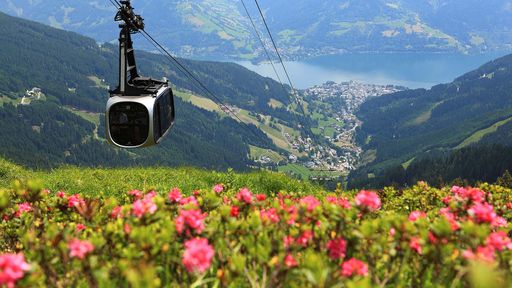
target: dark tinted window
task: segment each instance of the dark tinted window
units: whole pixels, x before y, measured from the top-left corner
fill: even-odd
[[[155,112],[154,119],[154,133],[155,141],[158,141],[167,131],[171,127],[174,120],[174,105],[172,92],[169,88],[167,91],[163,93],[160,97],[157,98],[155,105],[154,114]]]
[[[149,129],[149,114],[146,107],[140,103],[130,102],[116,103],[110,108],[109,115],[110,134],[113,141],[117,144],[123,146],[140,146],[147,141]]]

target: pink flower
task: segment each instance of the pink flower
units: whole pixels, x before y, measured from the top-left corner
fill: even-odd
[[[503,217],[497,216],[492,221],[491,226],[495,228],[504,227],[508,225],[508,222]]]
[[[422,218],[426,218],[427,216],[425,212],[419,211],[414,211],[412,212],[411,212],[408,218],[410,221],[415,222],[419,219]]]
[[[478,246],[477,249],[476,253],[471,250],[465,250],[462,254],[462,255],[465,259],[472,260],[478,260],[490,263],[493,263],[495,259],[495,250],[493,247],[489,246]]]
[[[242,188],[236,196],[235,198],[239,201],[244,202],[247,204],[252,204],[253,199],[252,201],[253,196],[252,192],[247,188]]]
[[[224,186],[222,184],[218,184],[214,186],[213,189],[215,193],[219,193],[223,192],[224,188]]]
[[[512,242],[511,240],[504,231],[498,231],[500,232],[495,232],[490,234],[486,240],[486,245],[490,246],[499,251],[501,251],[506,248],[508,249],[512,249]]]
[[[393,236],[397,233],[396,232],[395,228],[390,228],[389,233],[390,236],[393,237],[395,237]]]
[[[68,244],[70,252],[69,257],[74,258],[84,259],[86,255],[94,250],[94,246],[88,241],[82,241],[76,238],[74,238],[68,242]]]
[[[341,267],[342,269],[342,275],[345,277],[349,277],[358,275],[359,276],[367,276],[368,274],[368,266],[363,262],[354,258],[351,258],[351,259],[343,263]]]
[[[195,238],[185,242],[185,251],[182,258],[182,262],[186,269],[190,273],[204,273],[211,266],[211,262],[214,255],[214,251],[212,247],[208,244],[208,240],[203,238]]]
[[[132,190],[127,193],[131,196],[133,196],[134,200],[138,200],[142,198],[143,196],[143,195],[142,191],[138,190]]]
[[[201,211],[197,210],[180,210],[180,214],[175,221],[176,229],[180,234],[186,230],[188,234],[192,230],[197,234],[201,233],[205,227],[203,222],[206,217],[206,212],[204,215]]]
[[[357,206],[367,209],[370,211],[375,211],[381,208],[381,201],[379,197],[375,192],[362,190],[356,195],[355,200]]]
[[[462,200],[470,200],[477,203],[483,201],[485,197],[485,192],[475,188],[468,188],[468,189],[456,186],[453,186],[451,190],[457,198],[461,199]]]
[[[283,239],[283,244],[285,248],[286,248],[290,247],[291,243],[292,245],[294,241],[294,238],[291,236],[285,236]]]
[[[4,287],[4,285],[10,288],[15,287],[16,282],[24,277],[24,273],[30,269],[29,264],[25,262],[25,258],[22,253],[16,254],[7,253],[0,255],[0,286]]]
[[[193,196],[188,196],[190,197],[186,197],[180,200],[180,205],[186,205],[190,204],[196,207],[199,207],[199,205],[196,198]]]
[[[422,247],[420,241],[421,240],[417,237],[413,237],[410,239],[409,246],[410,248],[415,251],[419,254],[421,255],[422,253]]]
[[[305,231],[297,238],[296,243],[301,246],[305,247],[307,246],[309,241],[313,239],[313,234],[311,231],[307,230],[308,231]]]
[[[179,203],[182,199],[182,195],[180,189],[176,188],[174,188],[168,193],[168,197],[169,201],[175,203]]]
[[[338,198],[334,196],[327,196],[326,199],[327,202],[340,206],[343,208],[348,209],[351,207],[350,203],[348,199],[344,197],[340,197]]]
[[[230,214],[231,216],[236,218],[237,216],[238,218],[239,212],[239,207],[237,206],[232,206],[230,212]]]
[[[455,214],[451,213],[449,208],[441,208],[439,214],[440,212],[440,215],[444,216],[444,217],[450,224],[452,231],[454,231],[458,230],[460,226],[456,220],[456,218]]]
[[[86,226],[84,224],[80,223],[76,225],[76,231],[78,232],[82,231],[86,229]]]
[[[492,223],[493,221],[497,216],[495,212],[494,211],[493,206],[486,203],[476,203],[469,209],[468,210],[468,215],[473,216],[477,223]]]
[[[121,211],[122,213],[122,208],[121,206],[117,206],[113,208],[110,214],[110,217],[114,219],[121,217],[122,217]]]
[[[291,268],[296,267],[298,264],[293,255],[289,254],[287,254],[284,259],[284,265],[285,263],[286,267]]]
[[[333,239],[328,242],[327,244],[327,248],[329,253],[329,257],[333,260],[336,260],[341,259],[345,257],[346,249],[346,242],[345,240],[341,238],[336,238],[338,239]]]
[[[61,191],[58,191],[56,194],[57,197],[60,198],[65,198],[66,196],[65,192]]]
[[[18,208],[14,215],[16,217],[21,217],[21,215],[32,210],[32,206],[27,202],[23,202],[25,203],[17,204]]]
[[[261,219],[263,222],[278,223],[279,221],[279,216],[275,208],[272,208],[268,209],[264,209],[260,211],[260,215]]]
[[[265,196],[267,195],[262,194],[258,194],[254,197],[256,197],[256,200],[262,202],[260,201],[265,201],[267,197]]]
[[[153,201],[154,196],[155,198],[155,194],[148,194],[143,198],[136,201],[132,204],[132,213],[135,217],[140,218],[149,213],[149,214],[153,214],[157,211],[157,206]]]
[[[72,208],[76,206],[81,205],[85,203],[86,202],[82,199],[80,194],[76,194],[68,197],[68,205],[66,205],[70,208]]]
[[[306,196],[306,197],[301,198],[299,203],[307,208],[307,211],[311,212],[317,207],[321,204],[321,202],[313,196]]]

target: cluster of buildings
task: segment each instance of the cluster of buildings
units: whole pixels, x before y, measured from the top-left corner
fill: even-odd
[[[34,100],[41,100],[42,97],[44,97],[44,94],[40,88],[35,87],[30,90],[27,90],[25,94],[22,98],[20,104],[23,105],[28,105]]]

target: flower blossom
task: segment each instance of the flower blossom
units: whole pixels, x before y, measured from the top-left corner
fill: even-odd
[[[168,198],[170,202],[176,203],[180,203],[180,202],[182,199],[183,198],[181,192],[179,188],[173,188],[168,194]]]
[[[368,274],[368,266],[363,262],[357,259],[353,258],[351,258],[351,259],[345,262],[341,265],[342,270],[342,274],[344,277],[359,276],[367,276]]]
[[[86,229],[86,225],[82,224],[83,223],[78,223],[76,226],[76,232],[78,232],[82,231]]]
[[[460,227],[459,223],[456,220],[456,218],[455,214],[451,213],[449,208],[442,208],[439,213],[448,221],[453,232],[459,229]]]
[[[65,198],[66,196],[65,192],[61,191],[58,191],[56,194],[57,197],[60,198]]]
[[[16,282],[24,277],[25,272],[29,270],[30,268],[29,264],[25,262],[25,258],[22,253],[16,254],[9,253],[0,255],[0,286],[4,287],[4,285],[10,288],[15,287]]]
[[[237,216],[238,218],[239,212],[239,207],[237,206],[232,206],[230,212],[230,214],[231,216],[236,218]]]
[[[122,208],[121,206],[117,206],[113,208],[110,214],[110,217],[114,219],[119,218],[123,216],[121,212],[122,212]]]
[[[313,196],[307,196],[302,198],[301,198],[299,203],[305,206],[308,212],[312,212],[315,208],[319,206],[321,203],[318,199]]]
[[[499,251],[501,251],[505,249],[505,248],[510,249],[512,249],[512,242],[511,240],[504,231],[498,231],[500,232],[495,232],[490,234],[486,240],[486,245],[490,246]]]
[[[338,239],[333,239],[328,242],[327,244],[327,248],[329,253],[329,257],[333,260],[343,259],[345,257],[346,249],[346,242],[345,240],[341,238],[336,238]]]
[[[86,202],[82,199],[80,194],[75,194],[68,197],[68,208],[72,208],[83,204]]]
[[[421,240],[417,237],[413,237],[410,239],[409,246],[410,248],[416,252],[421,255],[422,253],[422,247],[420,241]]]
[[[468,209],[468,215],[473,216],[477,223],[492,223],[495,219],[497,216],[494,210],[493,206],[487,203],[477,203],[472,206],[472,207]]]
[[[357,206],[368,209],[370,211],[375,211],[381,208],[381,201],[379,197],[375,192],[362,190],[356,195],[355,200]]]
[[[293,255],[289,254],[287,254],[284,259],[284,264],[289,268],[296,267],[298,264]]]
[[[27,202],[22,203],[17,205],[18,208],[14,215],[16,217],[21,217],[21,215],[32,210],[32,206]]]
[[[180,235],[183,231],[187,230],[187,234],[191,232],[191,230],[198,234],[202,232],[205,227],[204,224],[204,218],[206,218],[206,213],[202,214],[200,210],[180,210],[180,214],[175,221],[176,229]]]
[[[182,198],[179,202],[182,206],[190,204],[196,207],[199,207],[199,205],[196,198],[194,196],[190,196],[188,197]]]
[[[478,247],[477,248],[476,253],[471,250],[465,250],[462,254],[463,257],[468,260],[478,260],[490,263],[493,263],[495,260],[495,250],[493,247],[489,246],[480,246]]]
[[[313,239],[313,234],[311,231],[307,230],[308,231],[304,231],[296,240],[296,243],[301,246],[305,247],[307,246],[309,241]]]
[[[255,194],[256,200],[262,202],[260,201],[265,201],[267,197],[265,194],[257,194],[256,196]]]
[[[479,203],[483,201],[484,201],[485,196],[485,192],[475,188],[464,188],[456,186],[453,186],[451,190],[454,195],[458,198],[462,200],[471,200],[472,202]]]
[[[326,199],[327,202],[340,206],[343,208],[348,209],[351,207],[350,203],[348,199],[344,197],[340,197],[338,198],[334,196],[327,196]]]
[[[239,201],[244,202],[247,204],[252,204],[253,199],[253,195],[251,191],[247,188],[242,188],[236,196],[236,199]]]
[[[153,202],[153,197],[154,199],[155,195],[156,194],[150,193],[143,198],[138,200],[133,203],[132,208],[132,213],[135,217],[140,218],[149,213],[149,214],[153,214],[155,213],[157,209],[157,205]]]
[[[279,222],[279,216],[275,208],[271,208],[269,209],[264,209],[260,211],[260,216],[262,221],[264,222],[268,222],[275,223]]]
[[[69,255],[71,258],[75,258],[84,259],[86,255],[94,250],[94,246],[88,241],[82,241],[76,238],[74,238],[68,242],[69,249],[70,251]]]
[[[411,222],[415,222],[419,219],[422,218],[426,218],[427,216],[425,212],[419,211],[414,211],[412,212],[411,212],[408,218]]]
[[[182,262],[186,269],[190,273],[203,273],[211,266],[211,262],[214,255],[214,251],[211,245],[208,244],[208,240],[204,238],[195,238],[185,242],[185,251],[182,258]]]
[[[213,187],[213,191],[218,194],[219,193],[223,192],[224,188],[225,187],[221,184],[218,184]]]
[[[131,196],[133,196],[134,199],[137,200],[141,199],[143,196],[143,192],[139,190],[132,190],[127,193]]]

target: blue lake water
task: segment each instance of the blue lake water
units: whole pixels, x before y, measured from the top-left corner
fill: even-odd
[[[296,88],[303,89],[330,81],[340,82],[352,80],[374,84],[390,84],[399,85],[411,88],[426,88],[443,83],[447,83],[464,74],[479,67],[489,61],[511,53],[512,51],[471,55],[427,53],[374,53],[333,55],[317,57],[299,62],[286,62],[286,67]],[[255,65],[249,62],[237,62],[247,68],[267,77],[277,78],[270,64],[263,64]],[[285,81],[285,75],[280,65],[276,63],[281,79]]]

